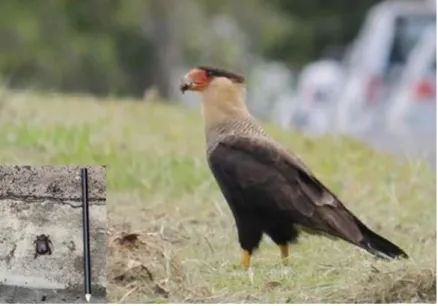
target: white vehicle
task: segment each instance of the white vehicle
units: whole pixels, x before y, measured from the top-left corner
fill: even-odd
[[[393,133],[406,133],[406,131],[414,131],[418,133],[430,132],[435,130],[436,122],[436,27],[430,27],[422,36],[420,40],[411,53],[408,59],[407,64],[401,75],[400,81],[396,87],[389,101],[386,124],[389,131]]]
[[[296,111],[303,122],[295,122],[303,131],[312,134],[321,134],[326,132],[331,126],[331,116],[333,105],[338,97],[342,87],[343,81],[343,72],[338,61],[326,59],[313,62],[305,66],[298,76],[297,97],[298,105]]]
[[[435,25],[436,19],[435,1],[416,0],[404,1],[389,0],[373,6],[368,13],[362,29],[350,48],[345,65],[345,77],[346,83],[335,109],[334,115],[335,127],[339,132],[348,133],[360,133],[365,131],[383,116],[386,101],[394,84],[397,83],[401,72],[411,51],[418,41],[424,31],[430,26]]]

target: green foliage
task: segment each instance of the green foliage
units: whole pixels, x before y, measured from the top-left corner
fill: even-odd
[[[276,0],[269,2],[260,0],[222,1],[194,0],[87,0],[68,1],[64,0],[0,0],[0,72],[13,87],[32,87],[73,92],[89,92],[100,95],[107,94],[140,96],[148,86],[157,85],[162,96],[169,97],[170,68],[178,65],[205,62],[236,67],[251,64],[250,56],[266,56],[295,66],[319,56],[326,47],[334,44],[343,45],[354,36],[367,8],[377,1],[359,0],[302,0],[298,1]],[[232,33],[223,26],[224,15]]]
[[[270,3],[281,11],[287,14],[293,22],[287,34],[280,39],[274,42],[266,47],[266,54],[271,57],[279,58],[293,64],[302,64],[311,59],[321,56],[332,48],[342,47],[349,43],[355,36],[369,8],[382,0],[375,0],[356,1],[346,0],[311,0],[301,1],[279,0],[274,0]]]

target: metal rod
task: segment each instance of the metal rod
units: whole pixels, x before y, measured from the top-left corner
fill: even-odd
[[[90,239],[89,214],[88,191],[88,172],[87,168],[81,168],[82,196],[83,220],[83,251],[84,273],[84,283],[85,299],[89,302],[91,298],[91,267],[90,244]]]

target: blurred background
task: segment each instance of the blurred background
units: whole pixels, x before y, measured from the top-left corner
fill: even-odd
[[[259,119],[272,121],[286,129],[299,129],[308,134],[347,134],[400,155],[425,158],[435,167],[436,137],[436,12],[435,1],[419,0],[292,0],[224,0],[220,1],[200,0],[1,0],[0,5],[0,85],[14,89],[31,89],[71,93],[85,93],[101,96],[127,96],[138,97],[139,101],[154,100],[197,108],[196,95],[179,95],[177,83],[182,74],[192,67],[200,64],[219,66],[242,73],[247,77],[250,108]]]

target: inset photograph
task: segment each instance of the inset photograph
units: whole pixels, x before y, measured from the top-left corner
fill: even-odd
[[[0,303],[87,303],[106,303],[106,260],[107,238],[106,195],[106,168],[102,166],[43,166],[9,165],[0,167]]]

